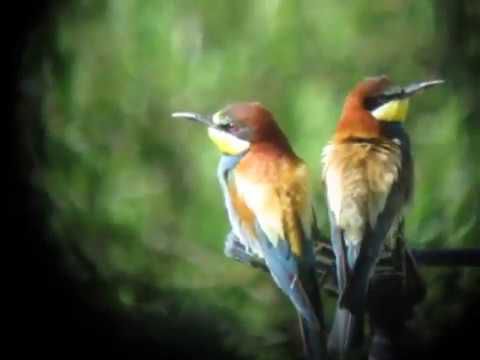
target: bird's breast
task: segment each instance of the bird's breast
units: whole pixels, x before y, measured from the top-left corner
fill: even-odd
[[[246,251],[255,255],[263,259],[263,254],[255,232],[255,224],[257,220],[255,213],[248,207],[245,201],[234,183],[230,183],[228,187],[226,199],[226,203],[230,221],[233,231],[242,244],[246,247]]]
[[[401,172],[402,156],[400,148],[397,143],[386,142],[355,142],[331,143],[326,146],[323,153],[323,176],[326,187],[326,193],[330,211],[332,211],[337,225],[345,230],[347,242],[355,243],[361,241],[366,225],[374,227],[378,216],[384,208],[388,196],[394,183],[398,180]]]
[[[233,176],[233,170],[242,158],[241,156],[222,156],[217,171],[218,179],[224,196],[225,206],[232,230],[238,239],[244,246],[247,253],[256,255],[261,258],[263,257],[259,244],[255,239],[254,229],[255,217],[252,211],[247,207],[245,202],[239,194]]]
[[[254,215],[256,220],[271,243],[276,246],[279,240],[289,241],[292,251],[298,255],[302,253],[304,237],[310,237],[312,218],[312,206],[309,188],[308,172],[305,164],[298,159],[287,156],[283,157],[261,158],[254,158],[247,155],[235,169],[234,176],[235,182],[239,195]]]

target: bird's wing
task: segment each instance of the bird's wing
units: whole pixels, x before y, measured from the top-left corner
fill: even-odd
[[[336,255],[339,289],[343,289],[340,304],[355,312],[360,311],[365,304],[369,278],[373,271],[384,241],[393,224],[401,214],[405,199],[405,169],[403,165],[402,146],[393,141],[384,141],[380,142],[353,142],[330,145],[324,153],[324,175],[327,186],[327,195],[330,214],[332,244]]]
[[[337,274],[337,282],[340,296],[329,338],[329,351],[333,354],[343,354],[361,345],[363,341],[363,312],[367,294],[369,280],[387,234],[398,212],[397,204],[399,161],[393,161],[383,148],[376,148],[367,144],[347,144],[330,150],[325,176],[328,188],[329,212],[332,245],[336,256]],[[399,152],[393,152],[395,157]]]
[[[361,312],[366,303],[369,279],[373,273],[375,265],[382,249],[383,244],[394,223],[399,217],[402,211],[404,204],[404,198],[401,184],[397,181],[393,185],[389,193],[383,209],[378,216],[374,227],[367,226],[360,247],[351,275],[343,292],[340,299],[340,304],[354,313]]]
[[[314,293],[313,288],[317,289],[315,281],[313,246],[311,240],[313,224],[313,210],[309,191],[308,176],[306,169],[303,164],[295,168],[288,175],[282,174],[274,181],[264,182],[254,181],[248,177],[235,173],[235,183],[239,197],[253,215],[253,226],[255,237],[261,247],[264,258],[276,283],[291,300],[299,312],[309,321],[313,323],[319,323],[313,303],[317,301],[318,295]]]
[[[363,314],[354,315],[348,310],[337,306],[334,317],[333,325],[329,334],[328,344],[329,354],[337,357],[357,347],[360,347],[363,341]],[[335,217],[332,211],[329,211],[329,215],[331,235],[331,241],[335,255],[337,282],[337,286],[340,296],[348,281],[348,277],[350,273],[348,265],[348,254],[343,235],[343,230],[336,224]]]
[[[254,181],[247,176],[235,173],[235,181],[238,197],[253,214],[253,224],[254,236],[259,245],[268,268],[276,284],[288,297],[297,310],[305,351],[309,359],[320,359],[325,358],[326,344],[322,305],[316,277],[312,235],[316,232],[316,228],[306,167],[303,163],[289,171],[284,171],[276,177],[271,178],[264,182]]]
[[[397,227],[403,216],[404,210],[410,196],[413,173],[413,168],[407,142],[401,141],[388,141],[374,147],[372,158],[367,168],[369,179],[369,221],[362,238],[348,284],[341,296],[340,304],[356,314],[365,306],[367,299],[368,283],[381,252],[385,241],[389,235],[393,235],[392,231]]]
[[[334,323],[329,338],[329,350],[332,354],[343,353],[360,346],[363,341],[363,313],[366,302],[369,280],[373,272],[385,239],[391,228],[392,224],[397,218],[403,203],[403,193],[397,180],[393,185],[388,195],[383,208],[376,219],[374,228],[367,226],[360,244],[359,248],[354,246],[346,247],[343,229],[337,225],[334,216],[330,213],[331,233],[331,240],[336,256],[338,289],[340,293],[339,304],[335,313]],[[353,265],[353,269],[349,268]]]
[[[400,152],[398,147],[351,144],[327,146],[324,152],[324,177],[329,187],[328,191],[331,239],[336,258],[337,272],[337,283],[340,296],[329,338],[329,351],[333,354],[344,353],[361,345],[363,341],[363,312],[368,290],[368,283],[385,240],[393,222],[397,220],[402,207],[411,190],[412,167],[408,149],[408,142],[403,142],[405,136],[400,139]],[[361,231],[352,237],[351,231],[361,223]],[[357,242],[350,241],[357,236]],[[356,223],[352,219],[362,219]],[[346,229],[351,232],[346,234]]]

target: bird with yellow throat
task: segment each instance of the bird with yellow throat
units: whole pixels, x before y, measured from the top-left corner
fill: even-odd
[[[276,284],[289,299],[297,311],[304,344],[304,350],[308,359],[318,359],[325,358],[326,349],[324,323],[319,287],[316,278],[313,239],[317,231],[310,184],[309,172],[306,165],[294,152],[287,138],[275,120],[273,114],[261,104],[250,102],[232,104],[217,112],[212,116],[206,116],[195,113],[173,113],[174,117],[190,119],[207,125],[209,137],[222,153],[216,174],[224,197],[225,205],[231,229],[227,242],[241,248],[243,252],[235,252],[241,256],[263,261]]]
[[[410,149],[410,141],[403,125],[407,114],[410,97],[427,88],[443,83],[441,80],[419,82],[403,87],[393,86],[387,76],[379,76],[360,81],[347,96],[334,135],[322,152],[323,172],[331,230],[331,240],[336,259],[337,281],[339,293],[339,298],[333,324],[328,343],[329,353],[336,357],[342,358],[362,342],[364,309],[366,305],[369,282],[379,257],[386,246],[394,247],[398,228],[402,222],[413,191],[413,161]]]

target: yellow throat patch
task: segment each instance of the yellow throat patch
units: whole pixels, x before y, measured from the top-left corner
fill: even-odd
[[[232,155],[237,155],[245,151],[250,147],[250,143],[248,141],[240,139],[224,131],[212,127],[208,127],[208,135],[212,141],[223,154]]]
[[[379,120],[384,121],[397,122],[395,121],[401,122],[405,121],[408,112],[409,104],[408,99],[403,99],[399,100],[395,100],[388,102],[371,112],[374,117]]]

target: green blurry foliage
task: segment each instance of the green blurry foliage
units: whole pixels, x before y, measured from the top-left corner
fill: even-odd
[[[333,131],[347,90],[363,77],[385,73],[401,85],[412,81],[447,76],[445,85],[418,96],[412,102],[407,124],[416,162],[416,197],[407,218],[407,235],[412,246],[420,248],[478,246],[479,192],[478,142],[471,144],[468,136],[479,138],[479,127],[467,128],[465,120],[470,115],[468,103],[439,61],[443,50],[441,24],[437,24],[431,1],[370,1],[227,1],[87,0],[72,2],[54,20],[53,39],[58,59],[44,58],[35,79],[44,85],[42,112],[47,134],[47,157],[40,180],[53,202],[52,226],[64,248],[77,247],[111,286],[107,289],[125,308],[169,308],[156,295],[155,289],[188,290],[196,299],[179,297],[177,301],[187,307],[205,306],[214,314],[228,313],[226,343],[237,349],[240,332],[244,355],[258,355],[258,347],[268,347],[261,357],[285,354],[288,332],[277,330],[295,324],[294,312],[267,275],[229,260],[223,256],[223,240],[229,228],[215,174],[219,154],[207,139],[204,128],[169,117],[173,111],[212,112],[233,101],[256,100],[270,108],[289,137],[294,149],[310,166],[316,190],[315,200],[322,232],[329,233],[320,178],[320,153]],[[428,274],[430,294],[424,308],[427,324],[444,306],[461,302],[461,297],[443,302],[445,269],[438,275]],[[476,275],[456,270],[454,285],[466,292]],[[149,285],[150,295],[135,285],[137,280]],[[65,67],[60,72],[56,64],[60,58]]]

